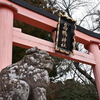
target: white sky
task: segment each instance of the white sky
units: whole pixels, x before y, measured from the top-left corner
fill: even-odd
[[[87,7],[80,7],[79,9],[75,10],[74,10],[72,18],[73,16],[74,20],[77,20],[77,22],[85,16],[89,10],[95,6],[99,3],[100,3],[100,0],[82,0],[80,1],[86,2],[86,1],[91,3],[88,3]],[[84,26],[81,26],[87,29],[89,29],[89,26],[91,28],[92,19],[87,18],[87,20],[83,22],[85,23],[81,24]],[[59,79],[63,81],[65,76],[65,79],[67,76],[67,79],[73,78],[71,76],[71,74],[66,74],[68,75],[64,76],[61,78]],[[88,67],[85,65],[87,69],[88,68],[89,68],[87,72],[89,71],[89,73],[91,68],[89,65]],[[96,9],[93,10],[95,10],[100,8],[100,4]],[[92,72],[92,77],[94,77],[93,74]],[[61,0],[57,0],[60,1],[61,3]],[[67,1],[68,0],[66,0],[66,1]],[[77,79],[77,76],[76,77]]]

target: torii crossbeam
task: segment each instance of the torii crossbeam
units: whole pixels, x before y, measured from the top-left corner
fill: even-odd
[[[0,70],[9,65],[12,63],[12,45],[13,45],[19,46],[25,48],[30,48],[36,46],[40,49],[46,50],[48,52],[52,55],[60,57],[67,59],[73,60],[79,62],[80,62],[94,66],[93,67],[93,69],[97,87],[99,96],[100,97],[100,58],[100,35],[98,34],[94,34],[94,33],[82,28],[78,26],[77,25],[77,29],[75,32],[76,36],[75,37],[76,41],[84,44],[85,46],[89,51],[89,53],[84,53],[74,50],[74,55],[68,55],[56,52],[55,49],[55,43],[53,42],[49,42],[45,40],[40,39],[32,36],[27,35],[21,32],[21,29],[20,29],[13,27],[13,20],[16,19],[20,21],[24,22],[33,26],[40,28],[49,32],[52,32],[52,30],[56,28],[57,24],[58,17],[54,15],[36,7],[22,0],[0,0],[0,39]],[[55,32],[53,32],[53,38],[55,39]]]

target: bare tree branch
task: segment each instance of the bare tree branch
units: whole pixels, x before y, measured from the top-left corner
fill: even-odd
[[[76,70],[71,67],[80,79],[81,79],[89,91],[92,92],[94,96],[98,99],[99,98],[95,95],[98,93],[96,93],[89,88],[86,84],[86,83],[81,77],[76,71],[75,71]]]
[[[77,70],[85,76],[85,77],[91,81],[91,83],[92,83],[96,86],[95,80],[85,71],[80,68],[79,66],[79,62],[73,62]]]
[[[91,9],[88,13],[88,14],[85,15],[80,22],[79,25],[81,25],[83,21],[86,17],[91,15],[91,13],[96,7],[100,5],[100,1],[98,4]]]

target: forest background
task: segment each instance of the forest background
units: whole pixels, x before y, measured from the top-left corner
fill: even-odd
[[[82,63],[76,62],[69,60],[56,57],[52,56],[54,58],[55,62],[55,64],[52,71],[51,71],[49,75],[50,75],[51,84],[50,85],[47,89],[47,100],[98,100],[98,96],[96,87],[92,67],[89,65],[87,65]],[[91,31],[96,32],[93,34],[99,34],[100,28],[100,9],[99,11],[100,1],[98,0],[23,0],[33,5],[45,10],[58,16],[58,13],[61,12],[67,16],[68,16],[76,20],[77,20],[77,25],[78,25]],[[37,37],[45,40],[53,42],[52,35],[53,34],[29,25],[25,23],[15,20],[14,21],[14,26],[20,28],[21,28],[23,33]],[[24,56],[25,52],[26,49],[15,46],[13,46],[13,63],[14,63],[20,60]],[[75,45],[75,49],[81,52],[87,53],[89,51],[85,49],[83,44],[76,42]]]

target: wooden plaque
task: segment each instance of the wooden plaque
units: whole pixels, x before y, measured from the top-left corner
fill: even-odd
[[[76,21],[71,18],[61,14],[60,12],[59,16],[57,28],[56,41],[56,45],[55,50],[61,52],[68,54],[73,54],[74,44],[75,40],[74,36],[75,36],[76,22]]]

